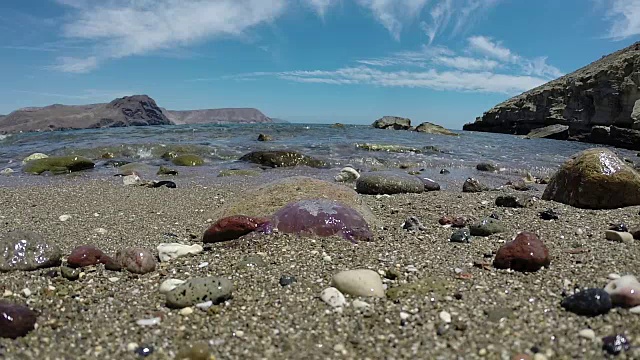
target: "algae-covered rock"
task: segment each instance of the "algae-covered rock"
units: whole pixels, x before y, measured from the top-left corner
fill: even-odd
[[[217,176],[218,177],[239,176],[256,176],[260,175],[260,172],[256,170],[246,169],[224,169],[226,170],[221,170]]]
[[[173,158],[172,160],[173,164],[177,165],[178,166],[200,166],[204,164],[204,160],[199,156],[194,154],[182,154],[184,155],[179,155]]]
[[[239,160],[246,161],[275,168],[278,167],[289,167],[301,165],[318,168],[326,167],[328,163],[294,151],[280,151],[259,151],[251,152],[242,156]]]
[[[94,162],[87,158],[79,156],[56,156],[54,157],[42,158],[29,161],[24,165],[23,170],[24,172],[34,174],[41,174],[47,171],[55,174],[59,174],[91,169],[95,166]]]
[[[615,155],[611,150],[604,148],[592,148],[574,155],[562,165],[560,169],[553,177],[543,193],[542,199],[555,201],[580,208],[599,209],[609,209],[640,205],[640,174]]]
[[[428,122],[423,122],[415,128],[415,131],[418,132],[432,134],[436,134],[452,136],[458,136],[459,134],[453,132],[439,125]]]
[[[372,230],[376,229],[379,225],[377,220],[369,208],[352,188],[339,184],[302,176],[296,176],[277,180],[255,188],[237,193],[235,198],[228,201],[220,208],[215,209],[209,217],[213,219],[218,219],[233,215],[244,215],[254,217],[266,217],[270,216],[287,204],[301,200],[320,199],[334,200],[344,204],[358,211],[369,225]]]

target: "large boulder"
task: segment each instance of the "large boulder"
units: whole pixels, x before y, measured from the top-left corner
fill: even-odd
[[[375,128],[381,129],[404,130],[409,130],[411,127],[411,120],[407,118],[398,117],[394,116],[385,116],[375,121],[372,125]]]
[[[372,213],[370,209],[353,189],[343,185],[303,176],[295,176],[277,180],[247,191],[239,192],[235,198],[228,201],[221,208],[215,209],[209,217],[213,219],[219,219],[234,215],[243,215],[253,217],[269,217],[287,204],[301,200],[320,199],[334,200],[344,204],[358,211],[367,222],[372,230],[378,227],[378,221]]]
[[[560,124],[556,124],[534,129],[525,136],[530,139],[535,138],[544,138],[560,140],[564,140],[568,139],[569,135],[569,126]]]
[[[612,151],[605,148],[592,148],[574,155],[562,165],[560,169],[553,177],[543,193],[542,199],[555,201],[581,208],[598,209],[610,209],[636,205],[640,205],[640,174],[615,155]]]
[[[316,159],[306,155],[295,152],[295,151],[282,150],[280,151],[255,151],[244,155],[238,160],[246,161],[274,168],[279,167],[289,167],[301,165],[318,168],[322,168],[327,166],[327,163],[321,160]]]
[[[446,135],[453,136],[458,136],[458,134],[451,131],[439,125],[428,122],[423,122],[415,128],[415,131],[423,133],[434,134]]]

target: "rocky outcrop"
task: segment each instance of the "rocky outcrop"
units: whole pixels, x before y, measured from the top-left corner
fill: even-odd
[[[551,125],[540,128],[534,129],[527,134],[526,138],[545,138],[561,140],[567,140],[569,133],[569,126],[565,125],[555,124],[556,125]]]
[[[512,98],[498,105],[485,113],[474,122],[464,125],[463,130],[494,132],[524,135],[535,129],[557,124],[568,126],[568,139],[606,144],[640,150],[640,131],[633,128],[640,128],[640,123],[634,126],[635,119],[631,116],[640,98],[640,41],[626,48],[604,57],[583,68]],[[609,130],[601,129],[592,137],[592,129],[597,126],[607,127]],[[636,110],[636,118],[640,115]],[[607,131],[608,135],[604,135],[603,131]]]
[[[4,133],[77,129],[116,127],[150,125],[167,125],[171,124],[169,120],[162,112],[153,99],[145,95],[135,95],[116,99],[107,104],[75,105],[64,105],[56,104],[44,107],[32,108],[24,108],[13,112],[0,120],[0,132]]]
[[[257,109],[253,108],[222,108],[220,109],[190,110],[178,111],[162,109],[166,116],[170,119],[172,123],[177,125],[184,124],[205,124],[250,123],[272,123],[274,121]]]
[[[375,128],[381,129],[402,130],[409,130],[411,127],[411,119],[394,116],[385,116],[375,121],[372,125]]]
[[[423,122],[414,129],[415,131],[430,134],[437,134],[444,135],[457,136],[459,135],[439,125],[428,122]]]

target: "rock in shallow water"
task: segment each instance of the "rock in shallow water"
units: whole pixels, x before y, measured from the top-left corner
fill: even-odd
[[[13,339],[24,336],[32,330],[34,329],[37,318],[36,313],[27,307],[22,305],[14,304],[0,300],[0,338],[9,338]]]
[[[332,285],[343,293],[345,293],[353,296],[376,297],[383,298],[385,295],[384,288],[380,277],[377,272],[367,269],[356,269],[339,272],[332,277]]]
[[[131,247],[121,250],[119,250],[116,255],[116,262],[123,268],[133,273],[141,274],[145,274],[155,270],[157,262],[155,257],[149,250],[138,247]]]
[[[206,230],[203,236],[203,243],[213,243],[227,241],[236,239],[255,231],[265,226],[268,222],[267,218],[250,217],[242,215],[233,215],[220,219]]]
[[[273,216],[272,223],[273,227],[284,233],[314,235],[324,237],[336,235],[340,236],[351,241],[368,241],[374,238],[365,219],[355,210],[340,202],[323,199],[314,199],[312,200],[303,200],[288,204],[276,212]]]
[[[0,237],[0,271],[7,271],[20,270],[27,271],[56,266],[61,263],[61,251],[57,245],[47,243],[41,236],[33,232],[27,231],[16,230],[7,232]]]
[[[232,297],[233,285],[228,279],[220,277],[208,277],[204,278],[199,278],[191,279],[177,286],[166,294],[166,302],[169,307],[178,308],[182,308],[211,300],[213,304],[218,304],[224,302]]]
[[[415,176],[403,173],[398,173],[390,171],[373,171],[361,175],[356,182],[356,191],[361,194],[374,195],[384,194],[417,193],[421,193],[425,190],[425,186],[422,180]]]
[[[302,165],[317,168],[323,168],[327,166],[326,162],[293,151],[283,150],[277,151],[255,151],[244,155],[238,160],[260,164],[261,165],[275,168],[280,167],[290,167]]]
[[[561,305],[564,308],[569,311],[579,315],[590,316],[595,316],[608,313],[612,309],[612,304],[610,296],[604,289],[594,288],[590,288],[571,295],[562,300]]]
[[[534,272],[543,267],[548,267],[550,263],[549,253],[547,248],[541,240],[534,233],[528,232],[520,232],[513,241],[508,242],[499,248],[493,263],[494,267],[501,269],[505,269],[509,268],[516,271],[527,272]]]

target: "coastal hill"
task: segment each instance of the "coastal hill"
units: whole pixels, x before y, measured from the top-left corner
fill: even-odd
[[[602,58],[576,71],[514,97],[503,102],[486,112],[474,122],[464,125],[463,130],[492,132],[525,135],[533,130],[552,125],[564,125],[555,127],[565,133],[558,138],[611,145],[631,149],[640,149],[640,63],[640,41],[630,46]]]
[[[269,123],[273,121],[256,109],[217,109],[182,111],[173,111],[160,108],[152,98],[146,95],[134,95],[116,99],[108,103],[81,105],[64,105],[58,104],[42,107],[32,107],[19,109],[5,116],[0,116],[0,133],[8,133],[38,131],[45,131],[135,126],[222,123]]]
[[[162,111],[174,124],[199,124],[214,123],[218,124],[233,123],[270,123],[274,121],[257,109],[253,108],[223,108],[219,109],[191,110],[180,111],[168,110],[163,108]]]

